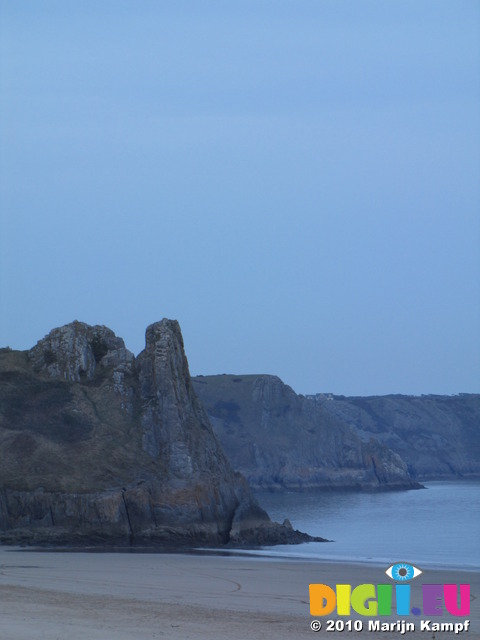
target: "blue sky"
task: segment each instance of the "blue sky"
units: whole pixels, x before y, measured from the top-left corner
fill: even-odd
[[[349,395],[479,392],[480,371],[480,4],[475,0],[317,0],[217,2],[0,0],[1,73],[0,134],[0,345],[28,349],[52,328],[76,319],[111,327],[136,354],[143,348],[145,326],[166,316],[180,320],[192,374],[269,373],[278,375],[299,393],[332,392]]]

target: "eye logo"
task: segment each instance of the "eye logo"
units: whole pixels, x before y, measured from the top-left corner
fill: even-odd
[[[396,581],[401,583],[408,582],[414,579],[423,573],[421,570],[411,564],[398,562],[392,565],[386,570],[386,574],[392,579]]]

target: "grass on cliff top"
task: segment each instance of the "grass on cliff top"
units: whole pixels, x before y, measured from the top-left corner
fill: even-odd
[[[81,384],[35,375],[31,368],[26,352],[0,350],[0,487],[22,490],[31,490],[42,486],[45,490],[85,492],[99,490],[128,483],[134,480],[139,469],[151,467],[153,461],[142,451],[140,423],[137,416],[130,416],[121,405],[122,400],[113,390],[111,380],[104,374],[92,384]]]

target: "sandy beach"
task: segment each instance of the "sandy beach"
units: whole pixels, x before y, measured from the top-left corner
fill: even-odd
[[[0,547],[0,640],[141,640],[149,638],[242,640],[246,637],[283,639],[329,637],[340,632],[327,632],[324,618],[322,631],[315,633],[311,630],[308,585],[312,583],[338,584],[386,583],[385,568],[365,565],[230,556],[170,554],[88,553],[31,551],[15,551],[7,547]],[[472,596],[469,631],[458,634],[473,639],[480,639],[480,576],[475,572],[424,571],[424,583],[470,583]],[[457,637],[453,632],[420,631],[419,617],[411,616],[407,621],[414,621],[418,629],[405,635],[410,638]],[[398,631],[378,632],[367,630],[367,618],[363,617],[364,630],[341,633],[366,638],[395,638],[401,635]],[[412,582],[412,603],[420,589]],[[443,615],[437,621],[464,621]],[[387,620],[394,623],[398,618],[393,616]]]

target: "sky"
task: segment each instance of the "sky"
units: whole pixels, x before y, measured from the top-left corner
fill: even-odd
[[[27,350],[52,329],[75,320],[109,326],[136,355],[143,349],[146,326],[166,316],[180,321],[192,375],[265,373],[277,375],[298,393],[330,392],[347,395],[457,393],[480,392],[480,3],[476,0],[214,0],[169,2],[162,0],[0,0],[0,345]]]

